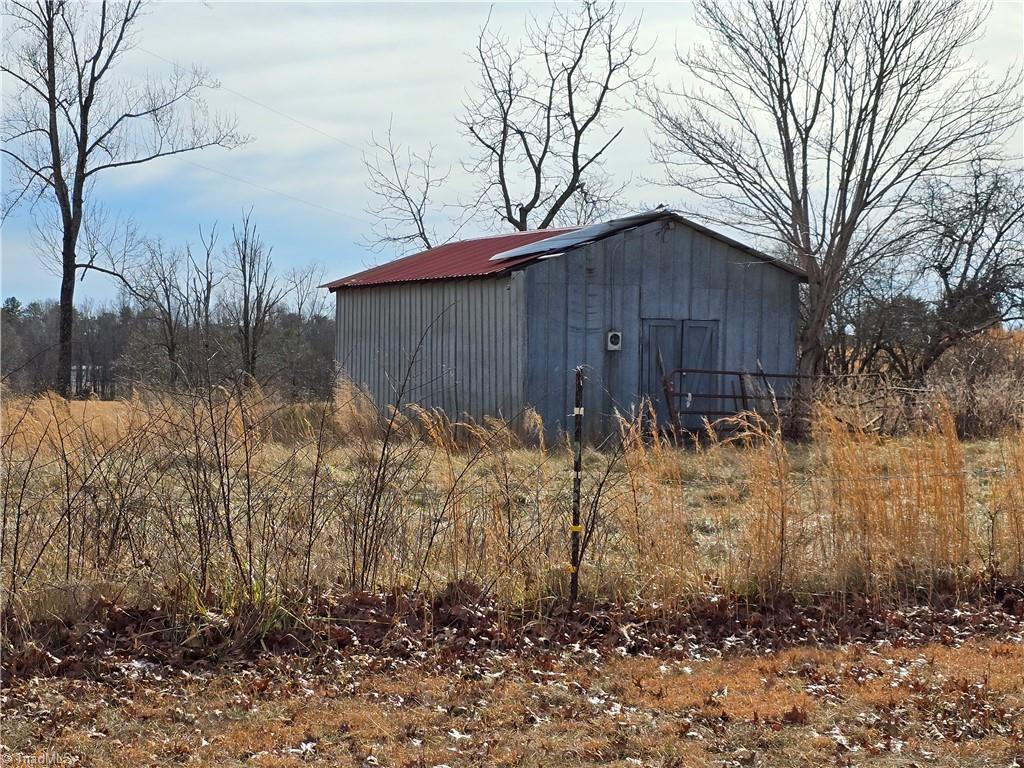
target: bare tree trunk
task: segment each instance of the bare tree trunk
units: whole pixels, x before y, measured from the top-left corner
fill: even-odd
[[[53,384],[56,392],[63,397],[69,397],[71,388],[72,355],[73,347],[74,297],[76,274],[74,263],[75,258],[72,245],[70,256],[64,254],[63,261],[65,266],[62,275],[59,306],[58,335],[58,360]]]
[[[77,260],[77,243],[80,227],[75,221],[64,224],[64,233],[62,245],[62,274],[59,305],[58,338],[58,358],[54,384],[56,393],[68,398],[71,388],[71,376],[73,356],[74,300],[75,287],[78,267]]]
[[[235,147],[246,140],[236,133],[234,120],[209,115],[199,94],[216,83],[200,70],[177,70],[164,81],[150,81],[144,85],[118,79],[116,63],[133,45],[142,0],[113,3],[104,1],[90,7],[68,2],[10,3],[4,6],[5,20],[14,31],[5,37],[0,69],[5,78],[4,112],[0,121],[0,152],[5,158],[4,216],[23,201],[47,198],[55,210],[54,255],[59,249],[61,282],[58,336],[58,357],[52,385],[65,397],[70,389],[75,280],[78,273],[92,270],[115,277],[131,289],[124,263],[131,249],[126,242],[119,261],[99,231],[82,227],[89,214],[90,181],[109,170],[148,163],[156,159],[216,146]],[[97,264],[97,256],[104,253],[110,257],[108,265]]]
[[[809,336],[805,330],[800,339],[800,354],[798,364],[798,377],[792,402],[792,424],[793,436],[806,439],[810,434],[812,410],[814,398],[815,382],[820,373],[824,356],[824,345],[819,337]]]

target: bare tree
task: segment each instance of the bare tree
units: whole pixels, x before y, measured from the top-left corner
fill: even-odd
[[[326,311],[328,294],[321,287],[324,281],[326,272],[324,265],[320,263],[313,263],[303,267],[291,269],[285,276],[286,292],[291,296],[295,313],[300,323],[304,323],[316,317],[323,316]]]
[[[1024,320],[1024,176],[1021,171],[976,160],[963,177],[925,179],[897,219],[900,230],[910,234],[900,252],[892,254],[845,292],[833,313],[829,365],[840,370],[890,372],[919,384],[946,352],[994,328]]]
[[[146,240],[143,257],[136,272],[134,297],[138,300],[147,331],[137,340],[132,365],[144,381],[151,379],[156,371],[166,369],[166,376],[160,376],[174,388],[182,378],[187,385],[200,381],[211,382],[211,363],[221,347],[217,342],[219,319],[216,315],[216,293],[221,280],[215,269],[216,226],[207,234],[200,228],[201,255],[197,255],[191,242],[180,248],[171,248],[159,239]],[[155,364],[149,356],[153,348],[160,351],[159,361]]]
[[[222,278],[217,274],[213,256],[217,245],[217,232],[215,224],[206,236],[200,228],[201,257],[197,257],[190,245],[186,246],[186,276],[185,280],[187,324],[189,330],[191,359],[189,369],[199,375],[205,385],[209,386],[212,381],[212,362],[219,349],[215,342],[216,319],[214,315],[214,297]]]
[[[382,141],[374,138],[364,161],[373,202],[367,212],[377,219],[370,244],[375,247],[397,246],[404,251],[434,247],[454,239],[465,225],[484,212],[495,214],[502,225],[518,230],[590,223],[608,214],[629,182],[613,183],[602,164],[623,129],[610,127],[611,118],[626,105],[621,93],[637,85],[649,70],[642,65],[646,52],[638,47],[639,20],[626,20],[617,6],[588,2],[569,8],[556,7],[548,21],[528,21],[522,41],[513,42],[485,22],[471,55],[478,75],[468,94],[460,120],[476,156],[461,169],[476,181],[471,199],[440,206],[437,199],[451,172],[437,169],[433,146],[424,153],[411,152],[394,142],[390,126]]]
[[[8,174],[5,214],[25,199],[35,204],[45,200],[56,209],[61,280],[58,361],[53,384],[62,395],[69,391],[72,356],[75,281],[79,274],[94,269],[128,282],[116,262],[98,262],[99,249],[82,255],[79,243],[95,183],[106,172],[212,146],[234,147],[243,141],[233,121],[209,115],[201,96],[203,89],[217,85],[202,70],[176,67],[165,80],[140,83],[118,78],[118,63],[132,47],[141,8],[140,0],[117,4],[102,2],[95,6],[56,0],[13,0],[5,5],[7,15],[2,70],[13,89],[5,95],[2,139]]]
[[[937,289],[932,305],[932,325],[925,336],[918,340],[919,351],[912,359],[915,378],[922,378],[947,350],[999,325],[1024,320],[1024,173],[976,161],[964,180],[929,179],[916,197],[906,225],[918,232],[909,251],[911,266],[921,282],[934,284]]]
[[[273,271],[271,256],[272,248],[266,246],[252,221],[250,211],[243,214],[241,226],[232,228],[232,242],[225,254],[225,266],[230,287],[224,306],[227,321],[232,326],[240,355],[242,371],[255,381],[263,342],[270,326],[270,320],[287,294]]]
[[[639,20],[624,20],[619,7],[588,2],[570,9],[556,8],[547,23],[530,20],[523,43],[515,44],[485,23],[472,56],[478,71],[478,80],[468,96],[461,121],[479,156],[467,169],[480,179],[480,197],[502,220],[518,230],[549,228],[573,197],[603,184],[602,164],[607,152],[624,129],[607,130],[609,119],[623,104],[618,92],[637,84],[647,73],[639,66],[645,52],[638,47]]]
[[[447,236],[440,235],[433,219],[441,214],[435,197],[450,175],[450,169],[441,172],[436,166],[434,158],[435,147],[431,145],[422,155],[396,143],[393,136],[393,127],[390,123],[383,138],[372,137],[370,145],[363,158],[371,200],[366,212],[373,218],[372,235],[365,243],[372,249],[397,248],[402,254],[434,247],[452,240],[466,223],[472,211],[470,205],[462,209],[456,221],[452,222]]]
[[[972,156],[989,154],[1019,118],[1019,71],[991,81],[965,59],[967,47],[976,40],[987,17],[987,8],[965,0],[830,2],[822,5],[804,0],[697,0],[697,22],[710,34],[711,46],[680,57],[693,87],[651,94],[648,101],[661,136],[656,152],[671,180],[714,204],[709,217],[777,243],[809,274],[806,319],[799,342],[801,373],[814,374],[821,370],[827,321],[840,292],[892,248],[893,220],[923,178],[965,168]]]
[[[172,387],[177,383],[180,366],[179,356],[189,317],[187,292],[185,282],[186,257],[179,251],[167,249],[158,238],[145,243],[146,257],[138,287],[144,298],[144,306],[155,318],[159,336],[159,346],[164,351],[168,368],[167,380]]]

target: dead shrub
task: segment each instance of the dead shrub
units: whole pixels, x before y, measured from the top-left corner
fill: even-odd
[[[4,400],[0,457],[3,461],[2,579],[4,615],[80,614],[98,595],[127,604],[159,600],[183,618],[212,614],[231,616],[239,633],[251,638],[282,622],[301,620],[313,596],[330,589],[443,592],[450,584],[471,584],[496,605],[544,610],[566,594],[572,485],[571,450],[565,441],[546,442],[536,413],[512,422],[457,423],[436,412],[411,407],[381,412],[354,390],[341,390],[333,402],[286,406],[253,386],[226,386],[173,395],[149,393],[123,403],[68,403],[52,396]],[[787,443],[777,420],[751,412],[723,422],[692,446],[677,449],[648,408],[619,416],[617,441],[584,451],[581,502],[585,540],[581,585],[585,598],[665,604],[712,590],[765,597],[812,591],[885,595],[969,584],[983,573],[1018,578],[1024,570],[1024,447],[1020,432],[1004,431],[998,441],[965,445],[958,436],[956,406],[937,402],[930,419],[909,423],[898,438],[882,433],[867,409],[819,407],[810,444]],[[54,589],[76,596],[75,605],[54,602]]]

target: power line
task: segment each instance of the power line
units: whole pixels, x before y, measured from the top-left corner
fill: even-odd
[[[369,223],[364,220],[347,213],[325,206],[255,182],[191,161],[179,156],[179,161],[243,184],[271,193],[314,208],[364,224]]]
[[[362,224],[369,223],[363,219],[264,185],[183,158],[179,156],[179,160],[195,167],[220,175],[233,181],[253,187],[335,215],[343,217]],[[360,150],[357,146],[267,104],[221,84],[219,88],[295,123],[353,149]],[[141,51],[172,66],[179,66],[177,63],[141,46],[135,46]]]
[[[361,148],[345,140],[263,102],[224,85],[220,84],[219,89],[230,93],[286,119],[350,148],[362,152]],[[136,45],[137,49],[173,66],[179,66],[177,63],[143,47]]]

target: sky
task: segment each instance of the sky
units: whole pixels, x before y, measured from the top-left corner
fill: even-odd
[[[433,145],[440,168],[455,167],[453,197],[465,194],[457,169],[469,148],[457,120],[475,72],[467,54],[490,10],[493,24],[515,36],[530,13],[547,16],[551,4],[517,3],[482,4],[470,3],[232,3],[160,3],[151,5],[138,30],[137,47],[124,59],[122,75],[129,77],[157,76],[170,70],[169,61],[203,66],[222,86],[206,95],[211,110],[235,115],[252,142],[236,150],[213,149],[106,174],[95,191],[106,209],[134,219],[140,232],[175,246],[197,240],[200,226],[206,230],[216,222],[224,232],[249,208],[281,271],[321,262],[329,280],[389,259],[396,253],[370,251],[363,243],[372,234],[363,155],[369,141],[393,123],[394,139],[417,150]],[[642,16],[641,35],[656,83],[678,83],[681,71],[674,54],[704,40],[688,3],[626,4],[625,14]],[[0,294],[27,301],[55,297],[60,283],[34,248],[30,211],[21,208],[4,223],[0,239]],[[661,171],[651,160],[651,128],[640,111],[628,110],[616,119],[624,129],[606,166],[615,178],[632,179],[626,205],[677,205],[680,192],[660,185]],[[993,73],[1004,72],[1024,59],[1024,0],[995,2],[984,37],[971,54]],[[118,293],[115,281],[93,272],[78,287],[77,300],[111,301]],[[485,232],[478,227],[466,230],[467,235]]]

